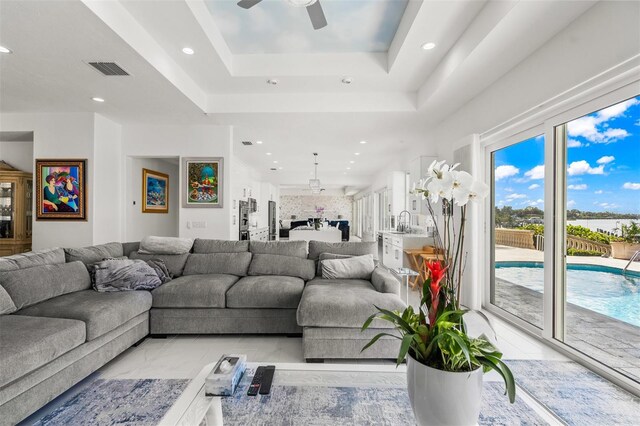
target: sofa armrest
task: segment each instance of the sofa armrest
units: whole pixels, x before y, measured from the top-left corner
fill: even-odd
[[[391,293],[400,296],[400,283],[398,279],[390,272],[386,269],[382,267],[378,266],[374,270],[372,274],[371,281],[373,285],[378,292],[385,293]]]

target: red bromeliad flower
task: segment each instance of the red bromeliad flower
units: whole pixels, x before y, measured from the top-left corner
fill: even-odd
[[[434,326],[439,303],[439,295],[441,287],[440,284],[446,273],[447,267],[443,268],[443,264],[439,261],[429,261],[427,264],[430,276],[431,305],[429,311],[429,319],[430,327]]]

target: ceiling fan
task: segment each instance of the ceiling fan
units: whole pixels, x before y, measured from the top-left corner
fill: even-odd
[[[321,5],[319,0],[286,0],[287,2],[296,7],[306,7],[308,13],[314,29],[317,30],[327,26],[327,22]],[[240,0],[237,5],[245,9],[249,9],[262,1],[263,0]]]

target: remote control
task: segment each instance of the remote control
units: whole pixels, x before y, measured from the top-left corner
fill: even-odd
[[[265,368],[264,373],[262,380],[262,385],[259,392],[262,395],[266,395],[270,393],[270,391],[275,370],[275,366],[272,365]]]
[[[262,380],[264,373],[265,367],[261,366],[257,368],[250,385],[247,394],[249,396],[256,396],[261,386]]]

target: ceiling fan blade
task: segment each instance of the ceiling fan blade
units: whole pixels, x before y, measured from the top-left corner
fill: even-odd
[[[248,9],[254,6],[262,1],[263,0],[241,0],[236,4],[242,8],[247,9]]]
[[[313,26],[315,30],[323,28],[328,25],[321,5],[319,0],[314,3],[306,8]]]

